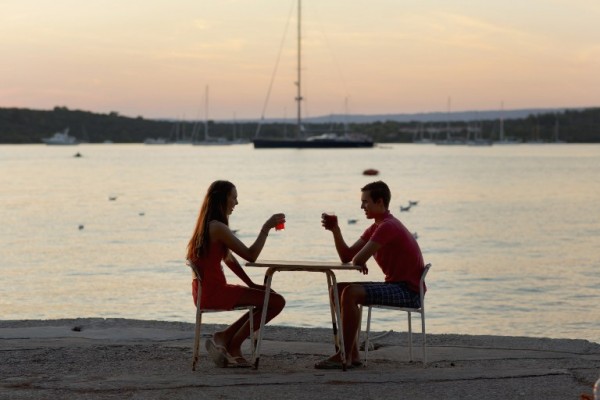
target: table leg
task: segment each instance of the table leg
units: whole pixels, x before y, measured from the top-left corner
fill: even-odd
[[[326,272],[328,279],[328,285],[330,282],[333,287],[333,300],[334,302],[336,319],[339,327],[339,343],[340,351],[342,366],[343,371],[346,371],[346,358],[343,329],[341,317],[341,311],[340,306],[336,279],[334,272],[330,270]],[[334,335],[336,335],[336,330],[334,324]]]
[[[265,293],[262,312],[261,316],[261,320],[258,332],[258,337],[255,352],[254,369],[258,369],[260,356],[260,349],[262,341],[263,332],[266,321],[266,316],[268,307],[268,303],[270,295],[270,288],[272,280],[272,277],[275,271],[273,268],[269,268],[265,275],[264,281],[265,289]]]
[[[332,324],[332,328],[335,350],[336,352],[339,351],[339,345],[337,332],[338,332],[335,309],[335,304],[330,297],[333,296],[332,284],[330,275],[326,272],[328,291],[330,309]]]

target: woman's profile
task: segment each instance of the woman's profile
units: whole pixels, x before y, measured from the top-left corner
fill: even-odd
[[[255,261],[264,247],[270,229],[285,221],[285,215],[281,213],[275,214],[266,220],[253,244],[248,247],[237,238],[229,227],[229,217],[238,203],[236,187],[229,181],[218,180],[209,186],[201,206],[195,228],[187,248],[187,259],[194,264],[201,275],[202,288],[200,303],[202,309],[232,309],[238,306],[254,306],[256,311],[253,315],[255,331],[259,327],[262,313],[266,311],[266,322],[270,321],[281,312],[286,303],[282,296],[274,292],[270,294],[267,310],[263,310],[265,287],[254,283],[233,255],[234,253],[248,261]],[[241,345],[250,334],[249,312],[240,318],[224,330],[215,332],[212,338],[206,341],[206,347],[216,365],[221,367],[232,366],[250,366],[249,362],[242,356]],[[225,263],[247,286],[230,284],[226,280],[221,262]],[[192,284],[192,292],[196,303],[198,279],[195,275]]]

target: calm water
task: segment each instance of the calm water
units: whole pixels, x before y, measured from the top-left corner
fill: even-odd
[[[261,259],[337,260],[330,233],[320,228],[320,214],[324,211],[337,212],[347,242],[353,242],[368,225],[360,209],[360,188],[374,178],[361,175],[365,168],[376,168],[393,190],[391,209],[418,236],[426,261],[433,264],[428,281],[428,331],[432,333],[462,333],[584,338],[600,343],[600,145],[524,145],[483,147],[416,145],[394,145],[386,148],[339,150],[255,150],[249,145],[214,147],[174,145],[154,146],[141,145],[80,145],[75,147],[23,146],[0,146],[0,314],[2,319],[46,319],[80,317],[115,317],[193,322],[194,312],[190,291],[190,274],[184,263],[185,249],[203,195],[210,181],[227,178],[237,184],[240,202],[229,223],[244,243],[251,244],[265,219],[275,212],[287,213],[286,231],[271,233]],[[276,273],[273,285],[289,302],[276,324],[313,327],[330,327],[324,274]],[[406,329],[404,316],[398,324],[393,313],[376,312],[374,329]],[[371,261],[369,277],[354,273],[339,273],[338,280],[382,280],[380,270]],[[207,322],[228,322],[234,317],[231,313],[208,315]],[[420,202],[408,212],[400,212],[399,207],[412,199]],[[250,277],[261,283],[263,270],[249,270]],[[347,219],[358,219],[357,224],[348,224]]]

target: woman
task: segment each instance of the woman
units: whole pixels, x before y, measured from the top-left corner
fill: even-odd
[[[237,306],[255,306],[257,312],[253,313],[254,327],[259,327],[262,313],[265,290],[265,286],[254,284],[234,256],[232,252],[249,261],[255,261],[264,247],[269,231],[277,225],[285,222],[285,214],[274,214],[264,224],[255,242],[248,248],[233,234],[228,225],[228,219],[237,203],[237,190],[230,181],[215,181],[209,187],[202,204],[194,232],[188,244],[187,257],[197,268],[201,275],[202,289],[201,308],[232,309]],[[249,312],[223,331],[216,332],[206,343],[206,347],[217,366],[224,367],[228,365],[241,366],[251,366],[242,355],[241,346],[244,340],[250,336]],[[270,296],[266,313],[266,322],[270,321],[281,312],[285,305],[285,299],[273,291]],[[227,284],[221,264],[222,260],[247,286]],[[192,284],[194,304],[197,304],[197,290],[198,280],[194,274]]]

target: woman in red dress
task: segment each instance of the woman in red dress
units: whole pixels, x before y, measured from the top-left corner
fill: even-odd
[[[249,261],[255,261],[264,247],[270,229],[285,222],[285,215],[281,213],[272,215],[263,225],[254,243],[248,247],[237,238],[228,226],[228,218],[238,203],[236,187],[229,181],[215,181],[209,187],[203,201],[194,231],[187,248],[187,257],[197,268],[201,275],[202,291],[200,306],[204,309],[232,309],[238,306],[255,306],[257,311],[253,315],[255,330],[260,326],[265,290],[265,286],[256,284],[251,280],[233,254],[234,253]],[[243,341],[250,336],[249,312],[225,329],[216,333],[206,343],[207,350],[217,365],[223,367],[233,364],[239,366],[249,366],[249,362],[242,357],[241,346]],[[270,296],[266,313],[266,322],[270,321],[281,312],[285,305],[285,299],[273,291]],[[225,263],[247,286],[228,284],[225,277],[221,261]],[[194,274],[192,284],[192,292],[196,303],[198,279]]]

